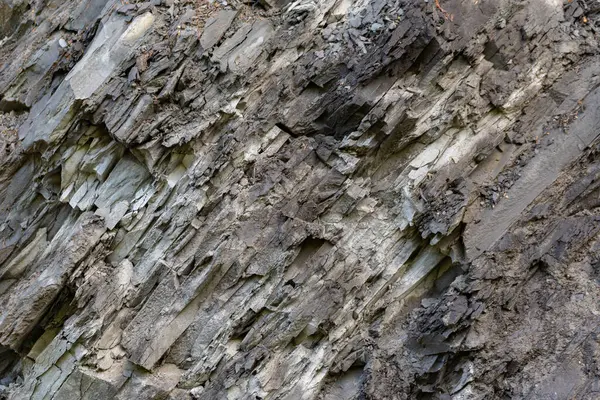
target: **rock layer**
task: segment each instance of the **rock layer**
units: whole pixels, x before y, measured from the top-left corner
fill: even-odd
[[[598,199],[600,100],[597,31],[600,8],[593,0],[520,0],[305,0],[249,3],[160,0],[124,4],[113,0],[0,0],[0,395],[10,399],[507,399],[592,399],[598,397],[599,249]]]

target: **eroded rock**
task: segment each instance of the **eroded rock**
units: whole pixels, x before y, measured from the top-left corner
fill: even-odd
[[[368,399],[595,398],[598,289],[598,46],[595,36],[599,10],[587,1],[364,1],[224,2],[156,1],[127,4],[89,0],[34,2],[0,2],[0,305],[0,396],[16,399]]]

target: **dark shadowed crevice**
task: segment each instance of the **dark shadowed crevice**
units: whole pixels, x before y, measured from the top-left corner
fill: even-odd
[[[23,103],[17,100],[11,99],[7,99],[1,96],[0,97],[0,112],[13,112],[18,113],[29,112],[30,107]]]
[[[75,311],[77,307],[74,301],[75,292],[68,286],[64,286],[50,307],[39,322],[37,323],[23,342],[19,351],[22,354],[35,359],[51,341],[60,330],[65,322]]]

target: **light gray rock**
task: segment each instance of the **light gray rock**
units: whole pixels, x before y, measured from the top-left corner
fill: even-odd
[[[200,43],[203,48],[208,50],[218,43],[231,25],[237,14],[237,11],[231,10],[221,10],[216,15],[209,18],[206,22],[204,29],[200,38]]]

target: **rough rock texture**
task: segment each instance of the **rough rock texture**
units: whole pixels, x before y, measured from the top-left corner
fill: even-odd
[[[250,1],[158,0],[130,3],[113,0],[0,0],[0,399],[254,399],[600,399],[600,58],[597,37],[600,26],[600,2],[593,0],[278,0]]]

